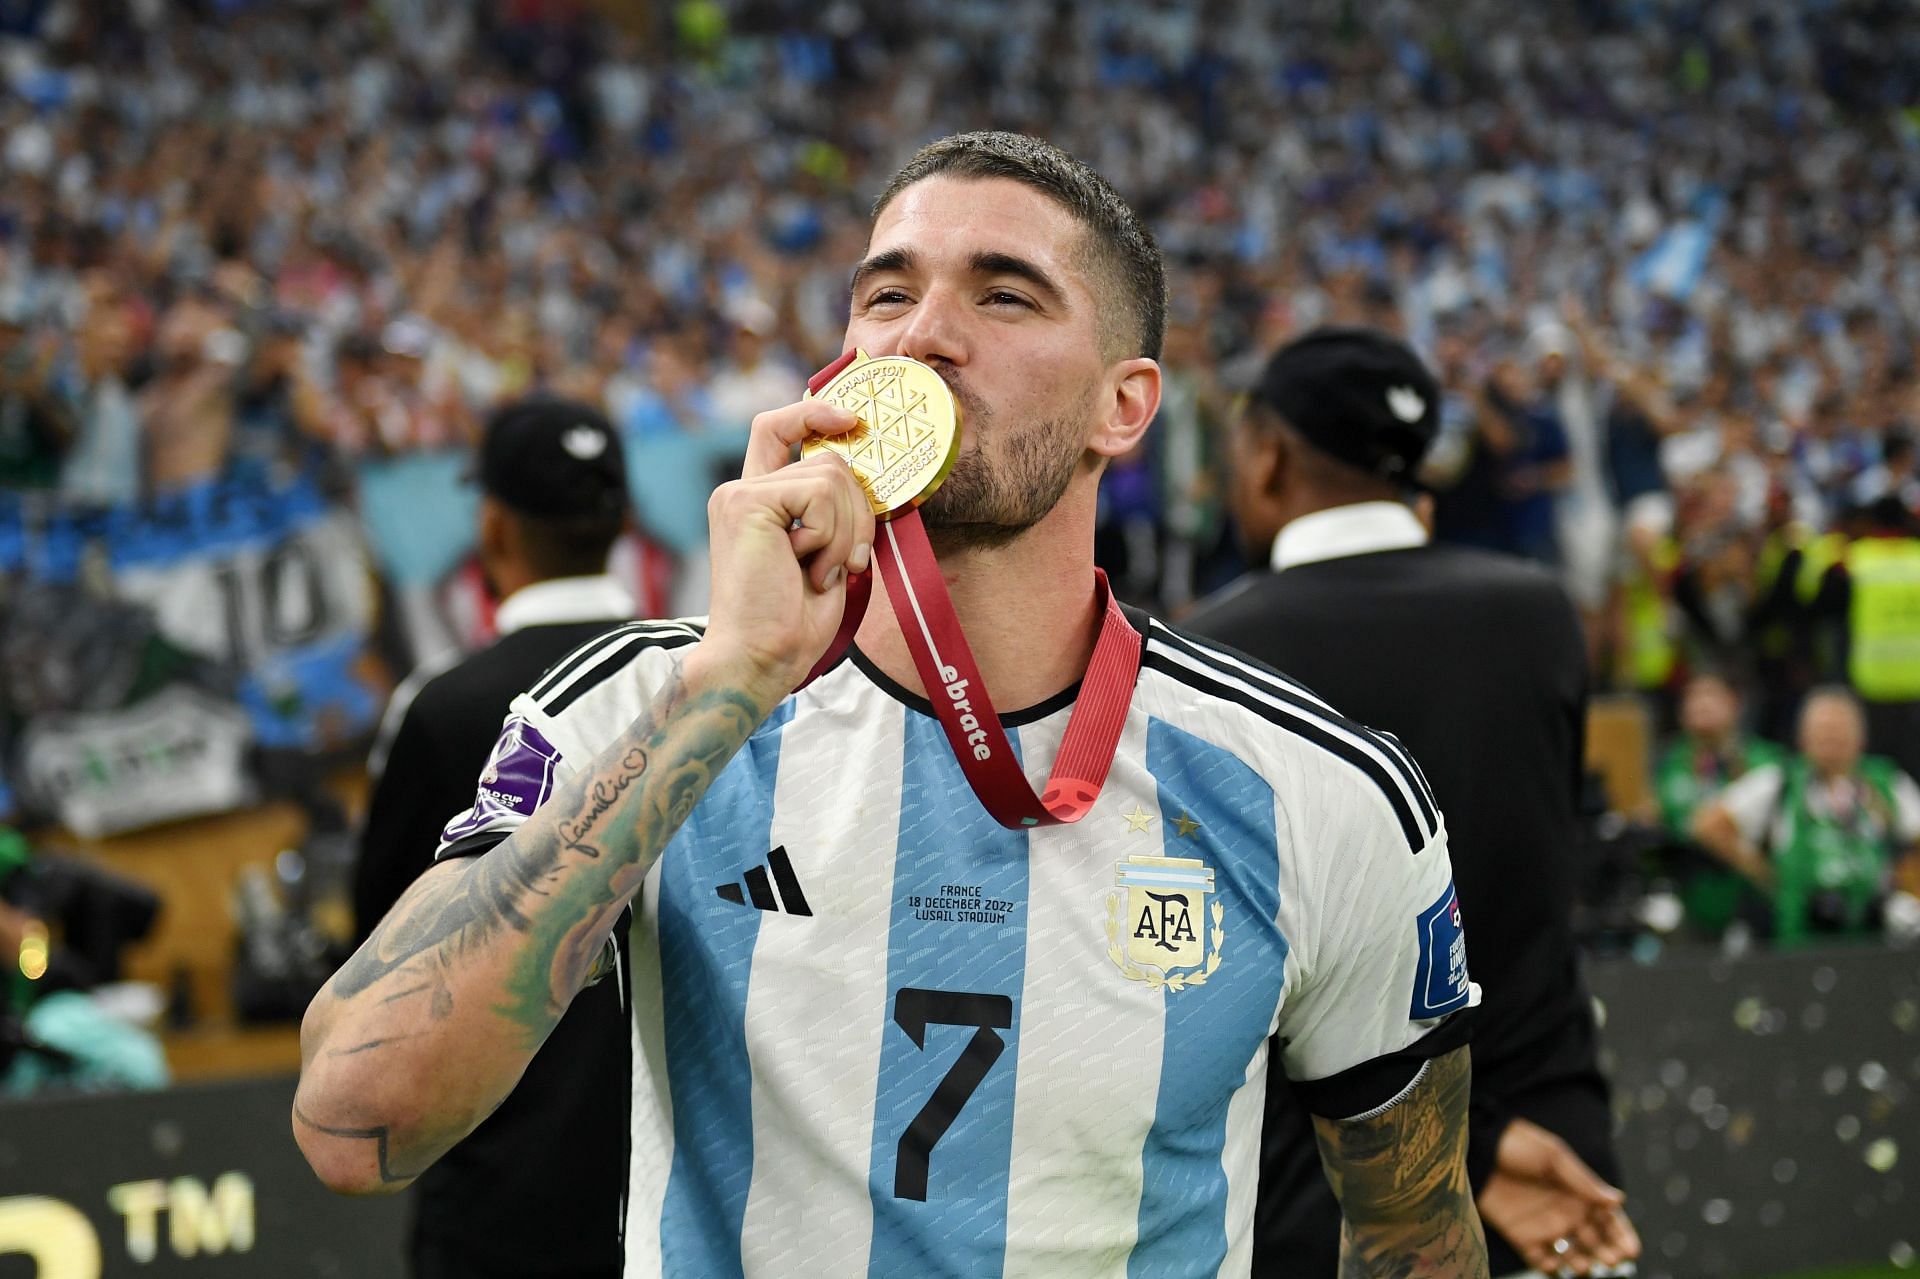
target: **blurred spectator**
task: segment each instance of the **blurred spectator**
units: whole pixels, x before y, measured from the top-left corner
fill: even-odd
[[[1701,857],[1693,843],[1694,822],[1701,808],[1716,799],[1726,787],[1758,768],[1783,765],[1787,753],[1780,747],[1742,731],[1740,695],[1724,676],[1704,672],[1688,681],[1680,703],[1680,728],[1661,753],[1653,776],[1662,825],[1676,850],[1674,863],[1689,924],[1706,937],[1719,937],[1734,920],[1745,882],[1738,873],[1717,860]]]
[[[776,318],[772,308],[760,299],[749,299],[735,306],[728,342],[727,358],[720,363],[708,382],[706,412],[711,423],[728,428],[746,428],[758,413],[793,400],[804,387],[807,377],[773,341]]]
[[[148,484],[157,491],[179,490],[217,476],[224,467],[232,435],[238,373],[247,353],[245,339],[232,325],[225,304],[206,294],[187,294],[163,312],[154,340],[155,374],[138,395],[138,410],[143,423]]]
[[[1910,857],[1920,836],[1920,786],[1887,759],[1865,755],[1866,727],[1860,704],[1846,689],[1824,688],[1810,695],[1802,712],[1796,755],[1788,763],[1757,766],[1697,812],[1691,831],[1709,851],[1759,890],[1768,905],[1759,923],[1762,934],[1785,946],[1823,935],[1855,936],[1877,934],[1886,922],[1911,933],[1920,902],[1892,887],[1899,862]]]
[[[74,401],[77,432],[71,451],[66,456],[60,478],[61,496],[79,506],[107,507],[134,503],[141,493],[141,443],[139,418],[128,382],[137,354],[133,326],[126,304],[108,280],[96,280],[89,289],[85,317],[78,328],[72,365],[70,392]]]
[[[1561,562],[1558,497],[1570,485],[1573,473],[1566,431],[1555,405],[1538,397],[1542,386],[1514,357],[1499,359],[1481,390],[1478,408],[1478,437],[1493,459],[1498,506],[1495,527],[1498,549],[1552,566]]]
[[[55,381],[56,337],[51,331],[30,329],[21,300],[0,295],[0,487],[27,490],[52,490],[58,485],[62,463],[76,431],[70,406],[59,393]]]
[[[1869,746],[1910,772],[1920,768],[1920,521],[1892,494],[1878,499],[1862,513],[1859,532],[1829,572],[1819,607],[1835,619],[1844,619],[1847,680],[1865,704]]]

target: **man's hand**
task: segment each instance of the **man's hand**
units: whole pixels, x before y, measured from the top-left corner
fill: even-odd
[[[1527,1120],[1514,1118],[1501,1136],[1492,1174],[1477,1199],[1484,1223],[1504,1237],[1531,1267],[1547,1275],[1565,1272],[1586,1276],[1596,1267],[1616,1267],[1639,1256],[1640,1241],[1623,1209],[1624,1194],[1598,1177],[1560,1138]]]
[[[821,401],[805,401],[759,415],[754,421],[742,479],[718,487],[709,502],[713,600],[703,650],[723,656],[730,669],[777,700],[800,682],[832,641],[845,611],[847,577],[868,569],[874,535],[874,518],[864,491],[845,464],[830,454],[788,465],[792,447],[810,436],[840,434],[858,425],[853,413]]]

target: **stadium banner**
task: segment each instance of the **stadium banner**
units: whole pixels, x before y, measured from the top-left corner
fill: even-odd
[[[346,511],[313,505],[291,492],[285,504],[269,508],[251,527],[219,529],[177,553],[115,568],[112,583],[117,596],[152,607],[164,637],[184,649],[240,671],[240,700],[253,718],[259,744],[272,748],[322,750],[346,742],[376,723],[382,699],[356,672],[374,625],[375,599],[367,554],[355,520]]]
[[[53,1279],[114,1279],[119,1276],[183,1279],[232,1277],[381,1276],[399,1275],[406,1208],[403,1196],[345,1197],[328,1192],[308,1169],[291,1136],[288,1120],[295,1083],[291,1077],[178,1088],[164,1092],[0,1102],[0,1274]]]
[[[1727,958],[1668,956],[1648,967],[1619,961],[1593,965],[1588,976],[1603,1019],[1603,1066],[1612,1081],[1619,1151],[1630,1212],[1644,1242],[1642,1279],[1748,1279],[1837,1266],[1912,1266],[1920,1249],[1920,962],[1920,952],[1861,945]]]
[[[87,839],[186,817],[232,810],[254,802],[256,795],[245,764],[253,733],[248,715],[233,703],[186,684],[173,684],[132,705],[114,710],[38,716],[23,733],[21,787],[40,811],[52,813],[66,828]]]
[[[145,611],[139,627],[217,675],[187,674],[205,693],[170,692],[183,715],[178,724],[160,724],[148,690],[129,706],[101,700],[95,689],[60,688],[61,698],[33,701],[6,779],[21,801],[39,798],[82,833],[105,833],[251,802],[241,763],[245,746],[318,754],[356,743],[372,732],[384,703],[384,682],[368,668],[377,607],[371,556],[357,515],[324,493],[317,474],[238,466],[225,476],[127,507],[70,510],[55,503],[0,499],[0,572],[75,596],[75,612],[95,600]],[[39,620],[47,635],[20,641],[12,659],[38,663],[37,649],[71,647],[56,616]],[[237,742],[215,698],[248,721],[248,732]],[[111,795],[111,784],[140,779],[140,799]],[[235,769],[225,790],[210,781],[215,761]],[[176,796],[153,793],[169,769],[180,787]],[[151,805],[146,822],[138,820],[139,805]]]

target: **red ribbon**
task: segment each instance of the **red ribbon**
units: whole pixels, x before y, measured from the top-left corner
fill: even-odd
[[[873,552],[908,649],[936,715],[976,797],[1000,825],[1016,829],[1077,822],[1091,810],[1108,777],[1140,667],[1143,639],[1123,614],[1103,570],[1094,570],[1104,621],[1044,792],[1036,796],[1015,756],[964,635],[918,510],[914,509],[878,525],[878,542]],[[828,650],[801,684],[803,688],[838,663],[852,642],[872,598],[871,572],[849,575],[843,619]],[[809,390],[817,393],[855,357],[850,351],[809,380]]]

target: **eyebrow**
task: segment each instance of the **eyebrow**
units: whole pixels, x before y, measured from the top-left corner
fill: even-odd
[[[1064,289],[1038,265],[1022,257],[1001,252],[984,251],[973,254],[969,262],[971,272],[976,275],[995,276],[1009,276],[1023,280],[1045,295],[1052,304],[1063,311],[1071,309]]]
[[[896,247],[873,255],[864,260],[855,268],[850,281],[850,293],[857,293],[865,281],[878,274],[913,271],[918,262],[918,257],[910,248]]]
[[[1018,255],[997,251],[978,251],[968,259],[969,273],[978,276],[1006,276],[1023,280],[1043,294],[1052,305],[1064,311],[1072,309],[1065,291],[1057,281],[1037,264]],[[855,269],[850,280],[850,292],[857,293],[866,281],[879,274],[912,272],[920,265],[920,259],[912,249],[903,246],[885,250],[864,260]]]

